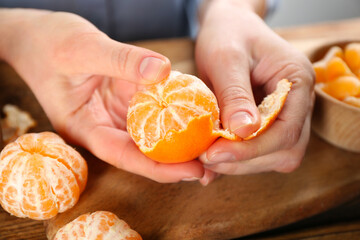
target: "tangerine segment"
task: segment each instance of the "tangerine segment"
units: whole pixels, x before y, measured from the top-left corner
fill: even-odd
[[[244,139],[246,140],[251,139],[259,135],[267,129],[268,129],[270,125],[274,122],[278,115],[281,111],[284,105],[289,92],[291,89],[292,83],[286,79],[282,79],[282,80],[278,82],[275,91],[269,95],[265,97],[261,103],[258,107],[260,114],[261,124],[259,129],[255,132],[249,136]]]
[[[353,76],[343,76],[341,77],[340,77],[334,81],[326,83],[323,85],[322,90],[331,96],[337,98],[338,100],[342,100],[347,97],[350,96],[357,96],[360,92],[360,80],[357,78]]]
[[[344,55],[343,51],[340,47],[336,46],[334,46],[328,51],[323,59],[319,61],[314,63],[313,66],[315,73],[317,83],[318,82],[325,82],[333,80],[328,78],[326,73],[327,71],[327,65],[330,60],[335,57],[337,57],[341,59],[344,59]]]
[[[333,81],[342,76],[355,76],[348,66],[344,60],[338,57],[334,57],[328,61],[326,71],[326,82],[330,82]]]
[[[132,230],[126,222],[120,219],[114,214],[110,212],[106,211],[95,211],[97,212],[84,214],[75,219],[58,230],[55,236],[54,240],[79,240],[86,239],[93,240],[91,239],[102,240],[141,240],[141,237],[136,231]]]
[[[349,67],[355,74],[358,77],[360,77],[360,43],[349,43],[345,48],[345,60]]]
[[[74,206],[78,200],[81,192],[85,186],[87,178],[87,166],[85,161],[78,152],[66,144],[59,136],[54,133],[48,132],[42,133],[33,133],[20,136],[16,141],[9,144],[3,149],[0,155],[0,203],[5,210],[18,217],[27,217],[38,220],[48,219],[54,216],[59,212],[63,212]]]

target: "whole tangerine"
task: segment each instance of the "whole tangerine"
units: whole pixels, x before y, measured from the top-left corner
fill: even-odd
[[[0,155],[0,204],[6,211],[18,217],[26,217],[37,220],[42,220],[54,217],[57,213],[66,211],[74,206],[78,200],[81,192],[84,190],[87,179],[87,166],[86,162],[80,154],[56,134],[51,132],[43,132],[41,133],[30,133],[22,135],[13,142],[5,146]]]

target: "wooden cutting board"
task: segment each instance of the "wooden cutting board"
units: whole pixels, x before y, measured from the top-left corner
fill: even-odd
[[[57,229],[83,213],[104,210],[112,211],[127,222],[146,239],[229,239],[267,230],[288,224],[324,211],[350,200],[360,195],[360,155],[344,151],[334,147],[323,141],[313,134],[303,163],[295,172],[289,174],[267,173],[245,176],[223,176],[205,188],[196,182],[183,182],[171,184],[160,184],[144,178],[116,169],[97,159],[87,152],[81,149],[81,153],[87,159],[89,167],[89,178],[87,186],[78,203],[74,208],[46,222],[46,230],[49,237],[54,235]],[[34,97],[18,76],[8,65],[0,63],[0,106],[6,103],[13,103],[30,112],[38,122],[38,126],[32,131],[52,130],[49,122]],[[157,51],[169,57],[173,64],[173,68],[190,73],[195,73],[193,58],[193,44],[188,40],[172,40],[140,43],[138,44]],[[298,45],[304,51],[323,40],[310,43],[305,40]]]

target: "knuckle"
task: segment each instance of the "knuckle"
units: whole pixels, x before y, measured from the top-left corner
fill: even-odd
[[[238,44],[237,44],[230,41],[226,43],[221,45],[218,45],[210,50],[209,51],[210,56],[212,56],[216,58],[214,59],[220,58],[224,58],[228,56],[237,56],[242,53],[242,51]]]
[[[63,64],[72,65],[75,59],[80,59],[84,54],[84,50],[93,49],[98,47],[99,39],[103,37],[104,33],[88,30],[90,31],[84,31],[70,34],[63,39],[55,42],[51,48],[52,50],[52,59],[55,60],[56,64]]]
[[[236,63],[241,66],[249,64],[248,63],[247,57],[248,53],[236,43],[235,43],[228,41],[230,42],[228,42],[224,44],[218,45],[210,49],[207,53],[207,58],[213,60],[208,63],[210,64],[206,64],[207,69],[205,69],[209,72],[213,71],[217,68],[219,64],[224,65],[230,66],[236,62]]]
[[[132,53],[133,49],[134,48],[124,46],[123,47],[116,49],[115,48],[112,52],[112,59],[111,64],[112,62],[112,68],[113,68],[115,73],[117,73],[122,74],[126,72],[129,66],[129,58]]]
[[[288,63],[284,66],[283,71],[283,72],[287,77],[295,86],[302,87],[308,87],[313,88],[313,86],[315,82],[315,76],[314,71],[309,61],[306,57],[302,56],[298,56],[295,60]]]
[[[230,86],[225,89],[220,93],[219,98],[220,107],[225,106],[229,107],[247,104],[251,104],[252,102],[251,98],[251,94],[247,89],[243,87],[238,85],[233,85],[235,86]]]
[[[302,130],[302,126],[299,125],[301,124],[294,124],[290,126],[289,126],[285,129],[285,133],[283,135],[283,145],[285,149],[290,148],[297,144],[300,138]]]

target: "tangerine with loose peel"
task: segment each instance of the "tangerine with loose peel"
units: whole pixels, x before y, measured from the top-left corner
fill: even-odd
[[[84,240],[82,239],[91,240],[142,240],[141,236],[135,231],[130,228],[128,224],[124,221],[120,219],[114,214],[110,212],[106,211],[97,211],[93,213],[89,213],[81,215],[75,219],[58,230],[53,240]]]
[[[219,111],[216,98],[209,88],[199,79],[194,76],[180,73],[176,71],[172,71],[167,79],[157,84],[152,85],[142,91],[137,92],[133,97],[130,103],[127,118],[127,130],[141,151],[146,155],[155,161],[167,163],[174,163],[190,161],[197,157],[208,148],[208,147],[217,137],[222,136],[231,139],[236,139],[236,136],[225,130],[220,129]]]
[[[127,118],[127,129],[130,135],[136,144],[143,153],[150,158],[156,161],[166,163],[176,163],[189,161],[195,159],[209,147],[217,138],[222,137],[231,140],[243,140],[234,134],[220,128],[219,110],[216,98],[212,91],[197,77],[175,71],[172,71],[168,78],[161,82],[150,86],[134,94],[129,106]],[[274,111],[263,111],[264,115],[271,115],[269,118],[265,117],[261,127],[254,136],[264,131],[272,122],[276,118],[284,103],[291,84],[286,80],[281,80],[277,86],[288,85],[285,98],[281,98],[277,108],[273,108]],[[266,99],[263,101],[273,101],[272,97]],[[263,106],[269,106],[264,103]]]
[[[13,142],[5,146],[0,155],[0,203],[4,210],[18,217],[26,217],[37,220],[42,220],[54,217],[57,213],[66,211],[74,206],[78,200],[81,192],[84,190],[87,179],[87,164],[80,154],[74,149],[65,143],[57,134],[50,132],[45,132],[41,133],[31,133],[22,135]]]

